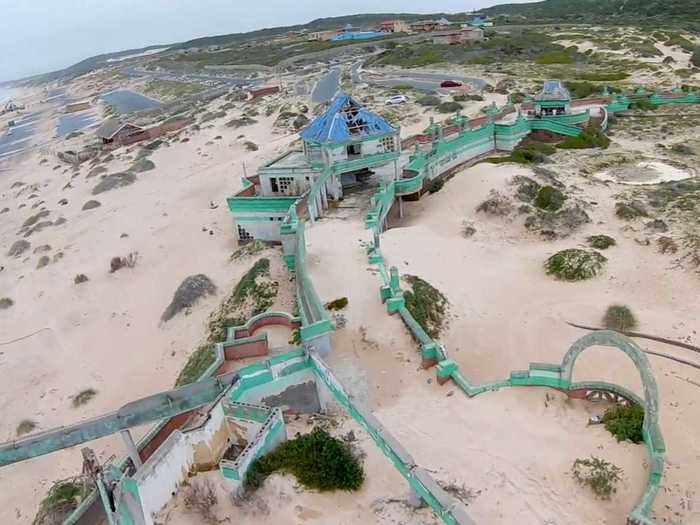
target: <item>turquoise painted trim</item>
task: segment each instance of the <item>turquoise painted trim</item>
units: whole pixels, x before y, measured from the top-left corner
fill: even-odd
[[[261,197],[256,196],[252,197],[230,197],[226,200],[230,211],[236,213],[244,212],[273,213],[286,214],[291,206],[297,201],[297,197]]]

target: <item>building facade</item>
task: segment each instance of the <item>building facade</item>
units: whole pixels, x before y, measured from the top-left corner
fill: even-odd
[[[301,132],[302,150],[290,151],[262,166],[254,177],[244,179],[244,188],[235,196],[228,199],[229,208],[233,214],[239,241],[259,240],[273,242],[280,242],[282,222],[292,206],[306,207],[313,218],[321,215],[331,202],[342,200],[344,188],[360,184],[373,176],[389,179],[396,179],[400,175],[398,161],[401,150],[399,131],[379,116],[369,111],[348,95],[339,95],[332,102],[328,110],[313,121]],[[309,203],[305,198],[312,188],[318,190],[313,192],[314,198]]]

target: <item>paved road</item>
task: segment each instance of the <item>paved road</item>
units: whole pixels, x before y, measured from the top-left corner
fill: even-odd
[[[333,67],[317,82],[312,93],[311,99],[312,103],[316,104],[330,101],[335,95],[339,89],[341,74],[341,67]]]

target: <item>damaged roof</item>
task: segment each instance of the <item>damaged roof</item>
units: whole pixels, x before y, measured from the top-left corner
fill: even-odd
[[[301,138],[306,141],[320,143],[341,143],[375,136],[379,136],[393,133],[397,130],[385,120],[376,114],[369,111],[348,95],[340,94],[332,101],[328,110],[313,121],[301,132]]]
[[[120,122],[117,118],[109,118],[100,125],[96,131],[96,135],[100,138],[108,140],[112,139],[121,129],[127,126],[132,127],[136,129],[142,129],[141,127],[128,123],[124,123]]]

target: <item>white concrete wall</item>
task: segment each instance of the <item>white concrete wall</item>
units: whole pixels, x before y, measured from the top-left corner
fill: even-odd
[[[198,444],[211,442],[224,423],[224,414],[222,404],[218,403],[216,407],[211,411],[209,420],[200,428],[187,433],[175,430],[137,472],[133,477],[138,485],[139,495],[147,525],[153,525],[153,516],[165,506],[186,476],[194,460],[194,449]]]

